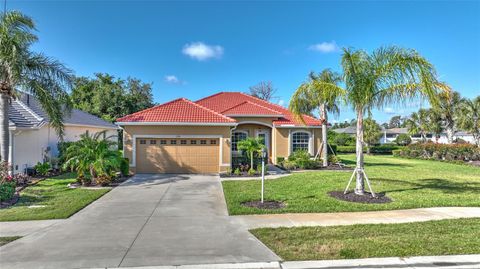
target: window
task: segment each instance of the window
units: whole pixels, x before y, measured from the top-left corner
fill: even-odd
[[[187,140],[181,140],[181,143],[179,143],[183,145],[187,144]]]
[[[146,140],[142,139],[140,140],[140,144],[146,144]]]
[[[310,136],[309,133],[303,132],[297,132],[292,135],[292,152],[299,150],[309,151],[309,140]]]
[[[210,140],[210,144],[212,145],[216,145],[217,141],[215,140]]]
[[[207,142],[206,140],[200,140],[200,144],[204,145],[208,143]]]
[[[150,140],[150,144],[156,144],[157,141],[155,140]]]
[[[171,139],[170,144],[174,145],[178,143],[177,142],[176,140],[172,140]]]
[[[160,144],[164,145],[168,143],[167,142],[166,140],[160,140]]]
[[[195,140],[191,140],[191,142],[189,142],[193,145],[196,145],[197,143],[197,141]]]
[[[245,140],[247,138],[247,134],[246,132],[238,131],[236,133],[235,131],[232,135],[231,143],[232,151],[238,151],[237,143],[240,141]]]

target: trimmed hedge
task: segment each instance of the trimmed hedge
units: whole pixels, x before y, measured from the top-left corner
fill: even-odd
[[[390,144],[385,144],[381,145],[375,146],[370,147],[370,152],[374,154],[392,154],[394,150],[398,150],[403,148],[403,146],[394,145]],[[356,153],[356,147],[354,146],[337,146],[336,149],[337,153]],[[364,153],[366,153],[368,148],[364,147],[363,149]]]
[[[470,144],[438,144],[429,142],[427,143],[417,143],[409,145],[400,150],[394,151],[394,156],[400,157],[404,157],[422,159],[442,160],[447,161],[475,161],[480,160],[480,148],[474,145]]]

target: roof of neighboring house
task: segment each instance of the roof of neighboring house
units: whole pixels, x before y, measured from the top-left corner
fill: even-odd
[[[345,128],[341,128],[333,129],[332,131],[336,132],[337,133],[355,134],[356,134],[356,127],[354,126],[349,126]]]
[[[388,129],[383,130],[388,134],[408,134],[408,128],[392,128]]]
[[[9,112],[9,126],[13,128],[36,128],[40,127],[44,124],[49,122],[49,118],[47,114],[43,109],[37,99],[30,95],[26,94],[23,94],[19,97],[11,101]],[[72,109],[70,113],[64,115],[63,122],[66,125],[90,126],[105,128],[117,129],[117,126],[98,117],[77,109]]]
[[[200,105],[184,98],[180,98],[175,100],[140,111],[118,119],[117,122],[124,123],[198,123],[221,124],[234,124],[235,120]]]
[[[195,102],[219,113],[223,113],[246,102],[253,104],[256,106],[248,105],[251,109],[255,109],[255,113],[270,111],[270,113],[278,113],[280,117],[272,122],[276,126],[306,126],[298,119],[286,108],[241,92],[221,92],[201,99]],[[322,121],[306,115],[304,115],[303,118],[307,126],[318,126],[322,124]],[[247,117],[252,114],[245,113],[244,115]]]

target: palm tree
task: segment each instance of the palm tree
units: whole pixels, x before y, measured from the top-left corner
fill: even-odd
[[[429,110],[425,109],[419,109],[419,111],[417,112],[413,112],[410,117],[406,122],[407,127],[409,135],[417,135],[417,134],[421,136],[422,142],[426,142],[428,132],[432,129],[431,124],[430,118],[430,114]]]
[[[90,136],[88,133],[81,135],[81,139],[74,143],[66,149],[66,160],[64,164],[64,168],[73,170],[77,172],[77,177],[82,180],[89,172],[92,185],[96,185],[96,177],[103,175],[110,175],[112,171],[120,169],[122,157],[119,151],[115,149],[117,145],[112,136],[104,138],[106,130]]]
[[[439,97],[440,101],[437,107],[433,109],[433,112],[438,115],[445,130],[447,135],[447,139],[449,144],[453,143],[453,139],[456,129],[455,131],[456,126],[454,118],[454,114],[462,99],[458,92],[452,91],[454,92],[448,93],[449,92],[440,93]]]
[[[262,149],[265,147],[261,138],[255,138],[249,137],[239,142],[238,143],[238,149],[242,150],[242,151],[246,152],[249,157],[251,164],[249,169],[253,169],[254,159],[254,155],[256,154],[260,154]]]
[[[480,147],[480,96],[475,97],[477,98],[471,99],[463,99],[458,107],[455,117],[459,128],[463,129],[465,131],[469,132],[473,135],[476,145]]]
[[[310,73],[308,81],[300,85],[293,95],[290,102],[289,107],[293,114],[305,124],[302,114],[312,114],[310,112],[318,107],[320,118],[322,121],[322,146],[323,166],[328,166],[327,123],[328,125],[328,113],[338,114],[339,112],[338,103],[340,98],[345,92],[337,86],[341,81],[341,76],[329,69],[326,69],[318,74]]]
[[[381,128],[379,124],[373,119],[369,117],[364,120],[364,134],[365,142],[367,149],[367,154],[370,154],[370,150],[371,146],[379,142],[379,140],[382,135]]]
[[[31,51],[31,45],[39,39],[33,32],[35,28],[34,22],[28,17],[19,12],[14,11],[3,13],[0,17],[0,157],[2,161],[8,161],[9,135],[9,101],[23,92],[31,94],[37,98],[49,117],[51,126],[55,129],[60,138],[63,136],[63,115],[62,110],[68,111],[71,106],[67,91],[71,86],[72,78],[71,71],[59,62],[48,57],[41,53]]]

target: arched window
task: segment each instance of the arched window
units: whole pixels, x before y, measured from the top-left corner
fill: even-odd
[[[240,141],[245,140],[247,137],[247,132],[241,131],[235,131],[237,132],[233,132],[231,140],[231,145],[232,151],[238,151],[237,143]]]
[[[298,150],[303,150],[308,152],[309,150],[309,146],[310,134],[306,132],[297,132],[292,134],[292,152],[294,152]]]

